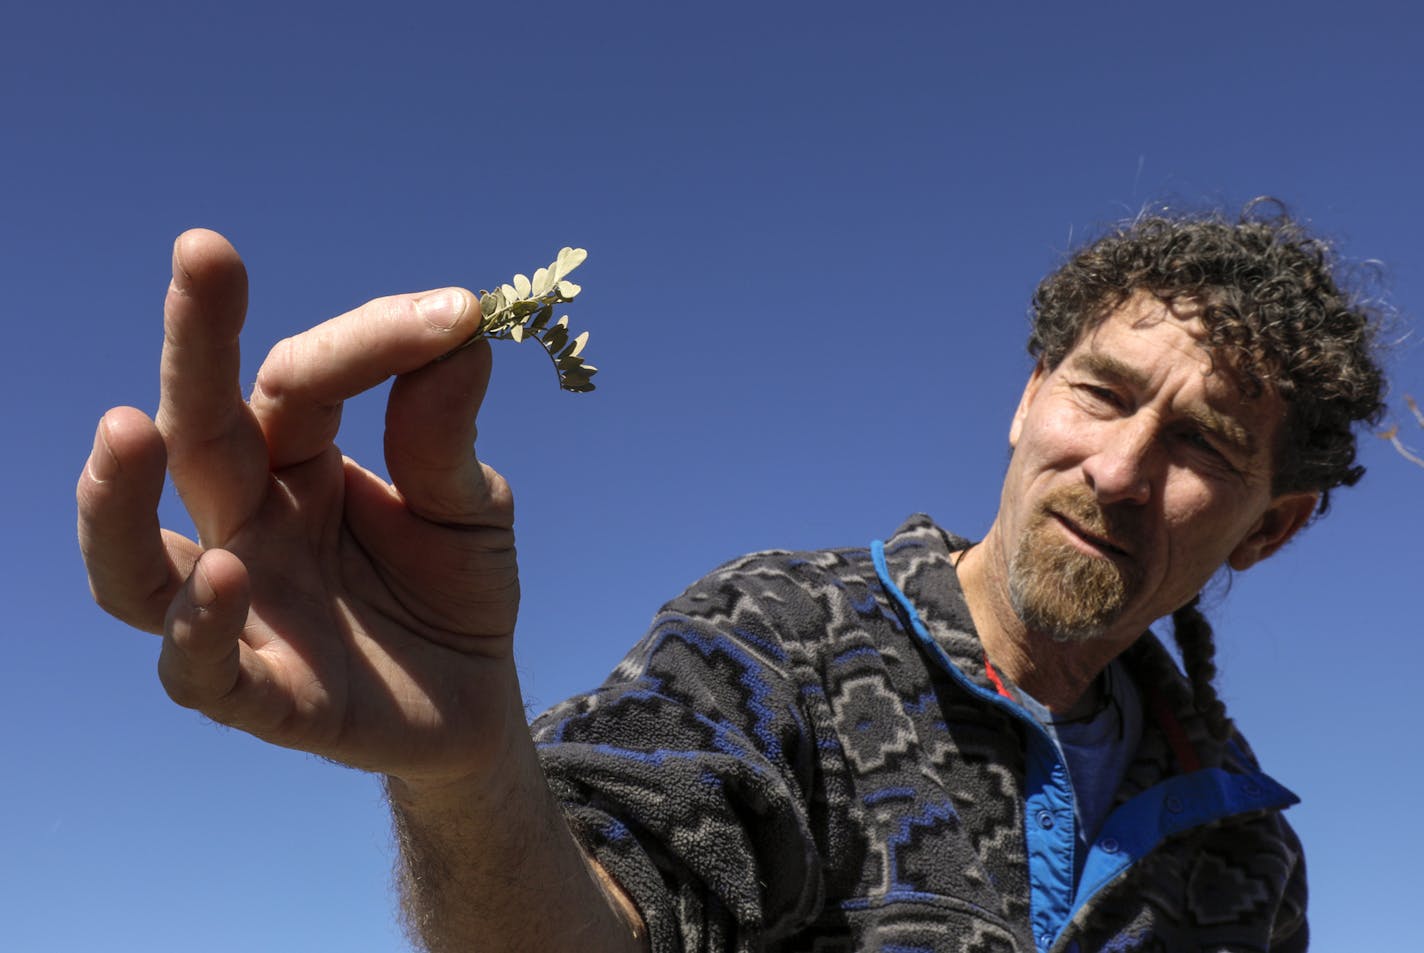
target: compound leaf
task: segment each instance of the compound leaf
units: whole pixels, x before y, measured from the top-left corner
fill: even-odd
[[[563,278],[586,260],[585,249],[566,247],[560,250],[553,263],[534,272],[532,279],[522,274],[515,275],[510,283],[501,284],[491,291],[481,291],[479,296],[482,319],[480,330],[454,350],[461,349],[480,337],[512,340],[519,343],[531,336],[540,342],[553,362],[563,389],[578,392],[592,391],[594,387],[590,379],[597,369],[583,362],[580,356],[589,338],[587,330],[571,338],[566,314],[550,325],[554,304],[571,302],[581,291],[581,286]]]

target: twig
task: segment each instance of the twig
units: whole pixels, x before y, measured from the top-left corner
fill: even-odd
[[[1387,440],[1393,445],[1397,452],[1407,460],[1419,466],[1424,468],[1424,458],[1413,452],[1405,446],[1399,436],[1399,427],[1397,423],[1378,435],[1382,438]],[[1424,413],[1414,398],[1409,395],[1405,395],[1404,400],[1407,407],[1422,429],[1424,427]]]

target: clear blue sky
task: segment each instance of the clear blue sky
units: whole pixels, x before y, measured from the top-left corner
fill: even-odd
[[[275,340],[379,294],[458,283],[480,288],[547,262],[564,243],[590,249],[573,323],[593,331],[587,356],[602,368],[594,395],[565,395],[534,347],[500,346],[479,447],[515,486],[525,591],[519,647],[528,702],[538,708],[601,679],[664,599],[720,561],[753,548],[862,544],[920,509],[968,536],[988,526],[1003,466],[1008,419],[1027,371],[1024,307],[1033,286],[1073,242],[1155,200],[1235,206],[1263,192],[1279,196],[1356,259],[1378,259],[1390,299],[1415,323],[1424,307],[1420,15],[1411,3],[980,4],[842,2],[333,4],[73,3],[13,4],[0,31],[0,275],[6,330],[3,596],[0,948],[7,951],[383,951],[404,949],[389,894],[390,838],[377,783],[363,775],[252,741],[170,704],[154,677],[157,641],[112,622],[90,603],[74,541],[72,488],[101,412],[115,403],[153,409],[170,241],[194,224],[222,229],[245,255],[253,283],[245,375]],[[1366,481],[1283,554],[1236,579],[1217,607],[1223,692],[1268,770],[1305,799],[1290,815],[1308,845],[1317,949],[1397,949],[1417,942],[1418,858],[1424,843],[1409,794],[1424,785],[1414,710],[1424,658],[1424,472],[1369,438]],[[350,405],[341,444],[353,457],[379,462],[380,395]],[[1424,392],[1424,346],[1401,323],[1396,394]]]

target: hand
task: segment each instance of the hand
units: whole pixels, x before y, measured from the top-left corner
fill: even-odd
[[[183,234],[174,245],[173,280],[166,299],[161,402],[155,422],[131,407],[105,414],[77,489],[80,539],[95,599],[119,620],[163,636],[158,674],[173,700],[269,741],[415,782],[458,780],[493,765],[513,731],[528,739],[511,655],[518,591],[510,491],[501,477],[474,457],[475,420],[491,367],[484,342],[437,361],[476,330],[481,316],[476,296],[460,289],[379,299],[276,345],[262,364],[250,402],[240,398],[238,338],[248,299],[245,268],[233,248],[216,233],[197,230]],[[334,442],[343,401],[395,375],[386,416],[385,455],[393,486],[341,455]],[[156,514],[166,466],[197,528],[198,542],[159,527]]]

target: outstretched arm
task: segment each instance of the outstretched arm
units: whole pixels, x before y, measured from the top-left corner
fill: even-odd
[[[489,347],[477,345],[437,361],[476,330],[480,319],[477,298],[461,288],[379,299],[278,344],[263,363],[250,401],[240,394],[238,337],[246,310],[247,275],[234,249],[214,232],[191,231],[178,238],[165,313],[161,403],[155,421],[129,407],[105,414],[77,489],[80,541],[95,598],[107,611],[133,626],[162,636],[159,677],[173,700],[264,739],[386,775],[411,871],[435,872],[415,894],[429,908],[414,917],[435,949],[634,950],[637,918],[589,867],[548,792],[526,727],[511,650],[518,596],[511,497],[505,481],[472,454],[477,414],[489,373]],[[334,442],[343,401],[394,376],[385,422],[388,483],[341,455]],[[194,520],[197,541],[160,528],[155,513],[166,468]],[[552,906],[579,915],[549,917]]]

